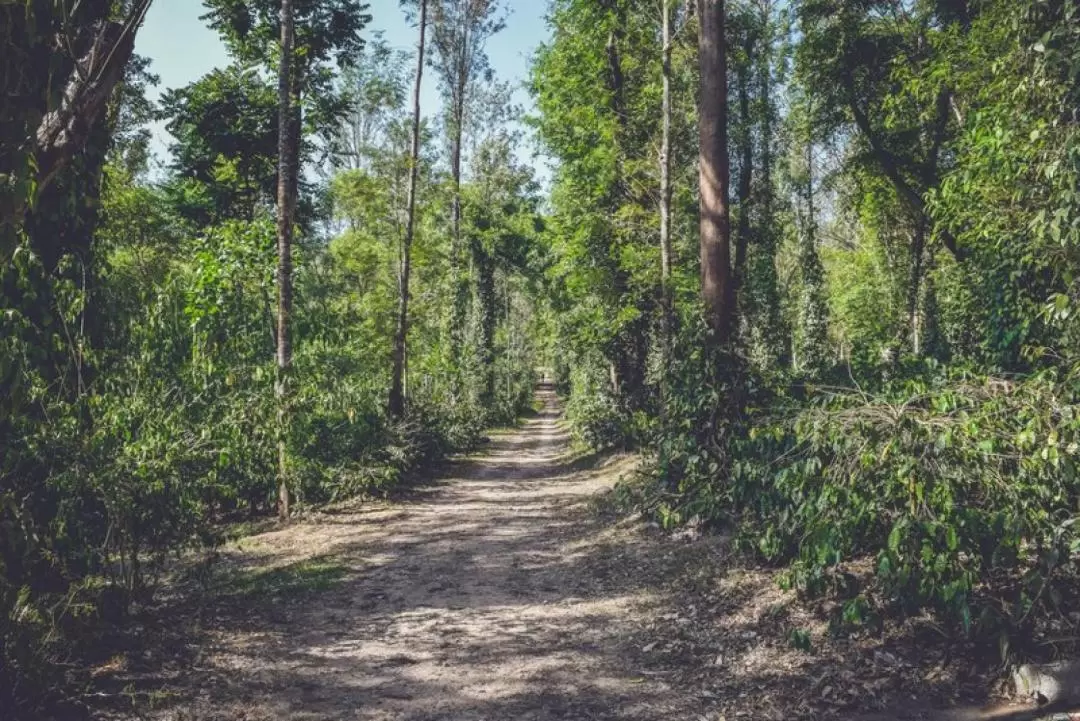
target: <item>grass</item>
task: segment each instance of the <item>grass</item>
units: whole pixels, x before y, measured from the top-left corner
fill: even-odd
[[[339,585],[348,573],[348,568],[339,561],[326,557],[317,557],[274,568],[248,570],[227,579],[221,591],[221,595],[236,599],[291,596],[297,596],[329,590]]]

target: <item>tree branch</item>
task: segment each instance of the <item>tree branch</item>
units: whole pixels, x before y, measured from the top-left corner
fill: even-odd
[[[65,87],[59,106],[45,114],[33,138],[34,154],[38,168],[37,183],[39,192],[47,187],[57,175],[86,144],[91,130],[104,113],[111,94],[122,78],[133,51],[136,32],[143,21],[153,0],[138,0],[123,23],[101,20],[94,26],[88,50],[78,58]]]
[[[883,173],[892,182],[898,193],[911,210],[918,214],[920,218],[928,220],[926,205],[922,196],[903,176],[900,169],[901,163],[884,145],[881,140],[873,131],[866,113],[857,102],[852,81],[849,75],[845,80],[848,93],[848,104],[857,127],[866,138],[872,152]],[[957,261],[962,261],[965,255],[959,247],[954,236],[945,228],[937,228],[938,234],[946,247]],[[942,125],[940,109],[942,105],[939,98],[939,136],[935,138],[935,147],[940,147],[944,129]],[[945,96],[946,103],[944,107],[947,112],[947,97]],[[937,150],[932,153],[936,159]]]

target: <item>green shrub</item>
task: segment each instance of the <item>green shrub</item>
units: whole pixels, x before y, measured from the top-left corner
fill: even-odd
[[[737,525],[742,544],[771,562],[791,564],[789,582],[805,594],[839,593],[848,599],[851,619],[866,619],[875,611],[933,612],[945,628],[973,635],[1020,631],[1068,599],[1080,541],[1075,525],[1080,496],[1076,462],[1080,453],[1080,375],[1046,373],[1020,380],[937,372],[892,384],[873,394],[854,389],[807,388],[807,400],[773,404],[769,416],[749,410],[745,429],[731,436],[723,454],[694,428],[706,408],[683,406],[659,438],[654,474],[680,491],[653,504],[659,515],[677,522],[697,515]],[[869,558],[874,564],[869,584],[853,572],[852,561]]]

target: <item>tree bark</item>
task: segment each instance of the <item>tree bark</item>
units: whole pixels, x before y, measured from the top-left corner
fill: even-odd
[[[59,174],[85,147],[106,111],[114,90],[121,81],[134,49],[135,39],[153,0],[136,0],[121,24],[102,19],[89,29],[85,52],[74,58],[74,67],[62,91],[58,106],[44,114],[33,136],[33,154],[36,165],[35,194],[41,194],[50,186]],[[28,202],[23,201],[4,209],[0,216],[0,223],[15,225],[21,223],[28,209]]]
[[[297,166],[298,150],[293,124],[297,121],[292,107],[293,93],[293,70],[295,37],[293,0],[281,0],[281,29],[279,77],[279,155],[277,213],[278,276],[277,373],[275,392],[278,404],[279,439],[278,444],[278,510],[281,521],[288,519],[290,501],[286,444],[287,428],[289,422],[287,380],[292,360],[290,321],[292,305],[292,262],[291,251],[298,170]]]
[[[629,199],[632,192],[626,179],[625,162],[627,144],[630,140],[626,80],[622,59],[622,47],[626,39],[628,13],[626,3],[618,0],[603,0],[603,7],[611,16],[613,23],[605,49],[607,57],[607,84],[610,95],[609,107],[616,124],[613,141],[615,148],[614,179],[609,189],[607,201],[612,221],[625,200]],[[632,407],[640,401],[645,375],[644,349],[648,315],[643,313],[638,320],[623,325],[605,353],[614,366],[617,382],[613,385],[617,399],[627,407]],[[612,291],[619,303],[637,303],[631,292],[631,275],[619,260],[620,239],[615,222],[610,224],[610,260]]]
[[[495,383],[494,368],[495,349],[494,344],[497,316],[495,280],[495,260],[485,248],[480,240],[476,239],[472,244],[472,263],[475,275],[475,311],[477,315],[479,336],[477,340],[482,379],[481,400],[484,406],[490,408],[494,400]]]
[[[740,166],[739,184],[737,193],[739,206],[738,229],[736,240],[734,268],[734,282],[740,288],[745,285],[746,262],[751,230],[750,206],[753,177],[753,137],[749,87],[749,67],[740,67],[737,74],[739,111],[743,134],[740,156]],[[746,43],[746,63],[750,62],[752,42],[748,35]]]
[[[661,102],[663,117],[663,134],[660,140],[660,286],[663,299],[664,327],[665,343],[670,342],[670,327],[671,297],[672,257],[672,231],[671,227],[672,207],[672,47],[671,0],[663,0],[663,71],[664,75],[663,98]]]
[[[662,133],[660,157],[660,238],[661,264],[661,300],[663,359],[666,367],[672,332],[672,300],[670,287],[672,268],[671,231],[672,192],[671,177],[671,65],[672,49],[671,26],[671,0],[663,0],[662,38],[663,46],[662,70],[663,74],[662,107]]]
[[[922,355],[923,350],[921,346],[919,300],[924,272],[924,257],[926,230],[927,224],[925,219],[918,219],[912,234],[912,240],[907,304],[908,346],[913,354],[917,357]]]
[[[762,30],[761,51],[763,59],[760,63],[761,143],[761,167],[760,191],[758,198],[763,225],[773,223],[773,186],[772,181],[773,157],[773,131],[774,111],[771,95],[772,49],[773,35],[769,25],[771,17],[771,0],[765,0],[762,4]],[[771,229],[765,232],[771,234]]]
[[[452,234],[451,245],[451,265],[452,299],[451,334],[452,356],[456,364],[465,339],[465,329],[468,298],[468,280],[465,274],[465,250],[462,246],[461,236],[462,202],[461,198],[463,141],[466,100],[466,94],[470,81],[473,49],[469,46],[470,14],[466,11],[462,17],[463,27],[458,53],[454,93],[452,98],[451,117]]]
[[[393,368],[388,410],[393,417],[402,417],[405,407],[404,377],[407,351],[408,313],[410,294],[411,248],[415,231],[415,217],[420,144],[421,107],[420,100],[425,54],[425,35],[427,19],[427,0],[420,0],[418,55],[414,83],[412,129],[406,227],[402,250],[401,265],[399,276],[399,304],[393,356]]]
[[[725,39],[725,0],[699,0],[699,55],[700,77],[699,120],[700,253],[701,263],[701,291],[708,324],[713,333],[713,343],[723,347],[730,339],[732,326],[734,297],[730,263],[730,220],[728,203],[730,180],[727,122],[728,116]]]
[[[462,152],[464,112],[463,86],[458,90],[462,95],[461,99],[455,102],[455,106],[452,112],[452,124],[453,122],[451,145],[451,168],[453,189],[452,208],[452,254],[454,263],[460,263],[461,253],[461,246],[460,231],[462,210],[461,205]]]

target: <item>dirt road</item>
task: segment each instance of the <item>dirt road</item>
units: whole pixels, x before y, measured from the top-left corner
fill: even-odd
[[[550,721],[558,720],[711,721],[806,719],[872,719],[987,718],[981,714],[945,716],[927,709],[956,698],[966,681],[962,664],[943,671],[920,648],[918,636],[830,640],[825,619],[777,588],[776,572],[738,565],[724,539],[690,534],[663,536],[640,521],[615,522],[597,515],[593,502],[635,465],[631,457],[571,460],[554,393],[542,388],[543,411],[517,430],[496,435],[481,456],[455,463],[445,478],[420,490],[411,500],[377,507],[363,505],[319,513],[283,529],[251,537],[225,548],[216,575],[226,585],[185,621],[173,612],[156,632],[147,626],[146,651],[113,665],[114,686],[136,692],[141,718],[182,721],[305,721],[351,719],[370,721]],[[815,645],[808,650],[790,642],[795,629]]]
[[[567,438],[558,425],[558,408],[552,391],[541,390],[544,410],[515,432],[496,436],[481,457],[457,464],[452,474],[412,501],[394,507],[323,514],[290,528],[245,540],[225,560],[250,581],[239,599],[250,598],[254,607],[233,618],[212,620],[201,649],[193,696],[179,708],[187,719],[521,720],[690,718],[686,697],[636,664],[634,632],[658,605],[639,569],[614,565],[627,551],[588,511],[587,504],[629,468],[629,458],[600,467],[576,467],[567,461]]]

